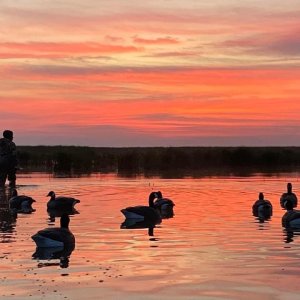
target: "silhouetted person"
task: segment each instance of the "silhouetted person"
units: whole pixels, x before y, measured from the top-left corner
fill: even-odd
[[[264,199],[264,195],[261,191],[259,194],[259,199],[254,203],[252,207],[253,215],[262,219],[267,219],[271,217],[272,215],[272,210],[273,210],[271,202],[268,200]]]
[[[285,208],[284,204],[286,200],[291,200],[293,204],[293,207],[297,207],[297,202],[298,202],[296,194],[292,192],[292,185],[293,184],[289,183],[287,185],[287,192],[282,194],[281,198],[280,199],[280,204],[282,208]]]
[[[6,180],[7,179],[8,179],[10,188],[11,187],[15,187],[16,181],[16,169],[17,165],[16,146],[14,142],[13,141],[13,132],[10,130],[4,130],[3,133],[3,138],[0,139],[0,187],[4,187]]]

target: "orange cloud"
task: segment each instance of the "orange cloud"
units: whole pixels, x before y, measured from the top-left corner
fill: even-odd
[[[52,58],[64,57],[80,55],[94,55],[122,53],[134,52],[138,52],[143,49],[132,46],[130,46],[102,44],[90,42],[82,43],[59,43],[47,42],[49,43],[41,42],[29,42],[27,43],[0,43],[0,58],[21,58],[19,57],[27,58],[25,57],[31,58],[35,57],[37,58],[41,57]]]
[[[132,40],[136,43],[150,45],[162,45],[175,44],[179,44],[179,41],[175,39],[170,37],[159,38],[153,39],[149,39],[136,37]]]
[[[7,94],[5,99],[7,106],[3,108],[2,115],[9,114],[11,110],[22,115],[22,119],[26,120],[26,126],[45,128],[57,125],[86,127],[102,125],[129,128],[142,132],[156,134],[160,136],[175,136],[179,134],[191,136],[217,134],[221,135],[242,132],[246,135],[260,130],[264,132],[269,128],[276,128],[280,125],[282,131],[300,125],[300,104],[297,100],[299,92],[299,70],[203,70],[147,71],[123,70],[123,72],[101,72],[82,75],[58,74],[52,75],[40,73],[33,81],[29,73],[24,77],[29,81],[21,84],[19,90],[12,95]],[[34,90],[34,98],[30,97]]]

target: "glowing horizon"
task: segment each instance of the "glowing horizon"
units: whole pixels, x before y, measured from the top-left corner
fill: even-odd
[[[297,37],[299,33],[300,2],[293,0],[288,0],[284,4],[278,0],[261,2],[257,1],[217,0],[209,1],[157,1],[151,4],[134,0],[124,2],[119,0],[105,1],[70,1],[46,3],[42,0],[13,2],[5,0],[0,3],[0,77],[1,128],[14,130],[16,143],[20,145],[43,145],[136,146],[300,146],[300,44]]]

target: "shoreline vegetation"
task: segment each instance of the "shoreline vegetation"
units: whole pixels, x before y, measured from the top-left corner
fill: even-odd
[[[44,172],[56,174],[75,175],[97,173],[108,173],[113,172],[120,175],[131,176],[142,174],[146,176],[151,176],[157,174],[175,177],[185,176],[187,175],[196,177],[233,174],[231,175],[248,176],[255,173],[286,172],[292,172],[300,170],[300,147],[127,147],[121,148],[99,147],[71,146],[18,146],[18,155],[21,172]]]

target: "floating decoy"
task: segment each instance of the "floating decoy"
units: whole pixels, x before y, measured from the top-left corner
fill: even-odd
[[[254,203],[252,207],[252,211],[254,216],[264,220],[268,219],[272,216],[273,210],[273,208],[271,202],[268,200],[264,199],[264,195],[261,191],[259,194],[259,199]]]
[[[156,192],[157,196],[157,198],[154,203],[154,208],[159,211],[159,212],[163,219],[164,218],[170,218],[174,216],[174,214],[173,207],[175,206],[174,202],[170,199],[166,198],[164,198],[160,190],[159,192]]]
[[[47,196],[49,196],[51,197],[47,204],[47,208],[50,209],[66,210],[70,210],[78,203],[80,203],[80,200],[70,197],[61,196],[57,197],[56,196],[54,191],[50,191]]]
[[[287,185],[287,192],[282,194],[280,198],[280,204],[282,208],[285,208],[285,201],[290,200],[292,201],[293,205],[293,207],[297,207],[297,202],[298,202],[296,194],[292,192],[292,185],[293,184],[289,183]]]
[[[19,213],[31,213],[35,211],[36,210],[32,208],[32,204],[35,202],[36,202],[33,198],[25,195],[18,195],[18,193],[16,189],[13,189],[12,194],[12,196],[9,200],[9,208],[12,212]]]
[[[137,220],[150,222],[154,224],[158,224],[161,223],[161,217],[154,207],[154,199],[157,197],[156,192],[152,192],[149,196],[149,206],[140,206],[128,207],[124,209],[121,210],[121,211],[127,219],[137,219]]]
[[[60,227],[52,227],[44,229],[39,231],[34,235],[33,234],[32,238],[38,247],[61,247],[65,248],[67,247],[69,248],[75,246],[75,238],[73,234],[69,229],[69,224],[70,220],[69,215],[65,214],[61,216],[60,223]]]
[[[300,229],[300,211],[298,210],[294,210],[294,204],[293,200],[289,199],[287,200],[286,200],[284,204],[287,211],[283,216],[282,219],[282,226],[286,228],[299,229]]]

